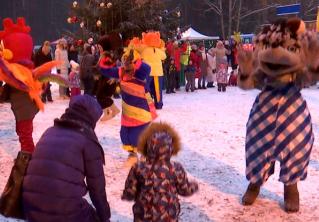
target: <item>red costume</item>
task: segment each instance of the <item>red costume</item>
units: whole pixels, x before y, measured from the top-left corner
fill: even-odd
[[[16,122],[16,130],[21,146],[21,150],[16,159],[6,186],[0,200],[0,213],[6,216],[19,218],[23,218],[20,200],[23,179],[27,166],[35,147],[32,136],[33,128],[33,120],[39,109],[43,110],[44,106],[40,96],[43,82],[54,79],[50,73],[52,67],[56,66],[59,62],[49,62],[33,70],[33,63],[31,60],[33,49],[33,40],[29,33],[31,29],[28,25],[27,27],[23,18],[18,18],[16,25],[11,19],[7,18],[3,20],[4,31],[0,31],[1,48],[0,46],[0,80],[6,83],[3,94],[7,95],[5,99],[10,101],[12,110],[14,114]],[[45,80],[41,83],[39,79]]]
[[[11,104],[11,108],[14,114],[16,121],[16,132],[19,137],[22,151],[33,152],[34,148],[34,145],[32,137],[33,125],[33,120],[39,109],[43,110],[44,106],[41,100],[40,96],[42,88],[42,83],[38,80],[45,77],[50,77],[50,74],[47,74],[58,62],[49,62],[33,70],[33,63],[31,60],[33,49],[33,40],[29,33],[32,29],[25,24],[25,20],[22,18],[18,18],[16,25],[11,19],[7,18],[3,20],[4,31],[0,31],[0,37],[2,44],[0,58],[0,80],[1,80],[7,83],[6,90],[7,98]]]

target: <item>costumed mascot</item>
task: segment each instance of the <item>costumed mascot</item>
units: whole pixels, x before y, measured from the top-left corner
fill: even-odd
[[[55,79],[63,83],[64,81],[58,77],[55,78],[51,73],[52,68],[59,64],[59,62],[48,62],[33,70],[33,64],[31,60],[33,49],[33,41],[30,35],[30,27],[25,24],[24,18],[18,18],[16,25],[11,19],[7,18],[3,20],[4,31],[0,31],[1,46],[0,55],[0,80],[6,83],[1,96],[4,100],[9,101],[16,121],[16,131],[21,145],[21,149],[15,161],[9,178],[0,201],[0,212],[5,216],[23,218],[19,196],[21,192],[23,178],[28,164],[35,147],[32,136],[33,128],[33,120],[38,111],[44,109],[44,105],[40,97],[43,83]]]
[[[162,91],[163,86],[164,82],[163,70],[163,66],[162,62],[166,59],[165,48],[165,44],[163,40],[161,40],[159,32],[149,32],[147,33],[142,33],[142,40],[143,48],[141,52],[141,55],[144,61],[151,67],[151,71],[150,76],[147,80],[147,85],[152,97],[154,100],[156,109],[162,109],[163,104]]]
[[[277,21],[270,26],[265,27],[255,40],[255,48],[252,52],[240,48],[238,57],[239,67],[238,85],[243,89],[250,89],[255,88],[262,89],[252,107],[247,125],[246,140],[246,176],[250,183],[242,199],[244,205],[252,205],[260,192],[260,188],[274,172],[275,160],[280,162],[280,180],[284,185],[284,207],[286,212],[297,212],[299,208],[299,195],[297,184],[300,180],[305,180],[307,176],[307,169],[314,140],[311,118],[307,105],[300,92],[301,88],[318,78],[319,64],[318,52],[319,44],[315,33],[306,32],[304,22],[296,17]]]
[[[151,71],[151,67],[142,61],[140,55],[137,50],[141,49],[140,39],[136,38],[131,41],[122,58],[123,66],[121,67],[115,67],[110,64],[110,57],[105,57],[100,60],[99,65],[103,77],[119,79],[121,88],[122,106],[122,112],[120,136],[123,144],[123,149],[129,152],[129,157],[127,163],[130,166],[134,164],[137,160],[136,148],[137,149],[138,138],[142,131],[148,126],[150,122],[156,118],[156,113],[154,105],[147,89],[146,81],[149,76]]]
[[[117,87],[117,80],[113,79],[109,77],[104,76],[99,78],[97,82],[96,97],[99,103],[103,109],[104,114],[100,121],[106,121],[115,117],[120,111],[114,103],[112,96],[115,95]],[[108,61],[105,61],[109,67],[116,67],[116,61],[120,55],[116,55],[119,53],[114,53],[122,46],[122,40],[118,33],[114,33],[112,34],[103,36],[99,39],[98,43],[100,50],[101,58],[108,58]]]

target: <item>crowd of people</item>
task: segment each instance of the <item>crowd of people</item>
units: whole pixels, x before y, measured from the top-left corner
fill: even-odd
[[[186,92],[190,91],[193,92],[198,89],[204,89],[217,87],[218,91],[225,92],[228,85],[237,86],[237,71],[238,67],[237,58],[237,43],[232,39],[229,41],[217,41],[216,46],[208,49],[201,43],[200,44],[187,41],[168,41],[165,47],[165,51],[161,50],[156,51],[153,56],[147,56],[143,59],[151,58],[155,61],[145,61],[150,64],[157,63],[158,67],[154,70],[161,70],[155,75],[164,76],[159,80],[161,89],[166,89],[166,94],[174,93],[181,90],[181,87],[185,87]],[[93,38],[88,39],[87,43],[79,47],[76,43],[70,42],[63,38],[58,41],[55,51],[52,53],[52,46],[49,41],[45,41],[41,47],[34,53],[33,60],[36,67],[53,60],[62,61],[57,67],[57,74],[70,81],[71,87],[67,88],[63,86],[59,86],[59,98],[66,99],[72,96],[80,94],[82,88],[84,94],[94,95],[96,93],[98,73],[97,64],[100,57],[100,52],[98,45],[94,43]],[[43,89],[42,98],[43,102],[52,102],[51,83],[43,84]],[[162,108],[163,102],[161,101],[157,102],[154,96],[155,103],[158,109]],[[117,66],[121,66],[121,55],[118,55],[117,62]],[[118,98],[119,94],[115,93],[113,97]],[[153,58],[159,54],[161,54],[159,58]],[[149,85],[155,83],[150,80]],[[229,67],[232,67],[229,73]]]
[[[228,84],[236,84],[238,58],[240,69],[238,82],[242,89],[262,88],[253,105],[247,125],[246,148],[246,176],[250,183],[242,199],[243,205],[250,205],[254,203],[259,194],[261,187],[274,172],[274,163],[278,160],[281,164],[280,180],[284,183],[285,211],[296,213],[299,209],[299,195],[297,183],[307,178],[307,168],[314,139],[310,114],[300,92],[302,82],[308,83],[307,73],[318,70],[317,64],[303,58],[294,47],[309,54],[314,53],[319,48],[319,44],[312,45],[300,44],[300,37],[305,33],[303,21],[295,18],[281,21],[265,28],[257,37],[255,51],[237,51],[236,42],[218,41],[216,47],[206,50],[204,45],[191,44],[187,41],[170,41],[164,44],[158,32],[142,33],[142,39],[136,38],[130,41],[127,50],[122,53],[114,51],[114,40],[109,36],[102,36],[95,46],[92,39],[85,43],[82,51],[79,55],[74,44],[69,45],[63,38],[59,41],[54,54],[55,63],[49,63],[53,59],[48,40],[35,54],[31,63],[33,43],[24,19],[19,19],[16,25],[11,19],[4,21],[4,31],[0,33],[0,37],[5,43],[0,52],[0,77],[9,87],[9,99],[16,121],[16,130],[22,147],[15,161],[7,184],[1,197],[0,212],[6,216],[13,216],[31,221],[110,221],[111,214],[105,191],[104,160],[104,152],[94,130],[103,113],[107,120],[120,112],[116,108],[112,99],[116,88],[116,79],[121,88],[122,112],[120,137],[124,148],[134,160],[124,186],[122,199],[136,202],[133,207],[134,221],[169,221],[173,222],[178,221],[180,210],[178,195],[189,196],[198,191],[198,183],[189,181],[181,163],[171,161],[171,157],[178,154],[181,145],[178,134],[169,124],[152,122],[157,117],[156,109],[163,109],[162,90],[165,84],[167,93],[173,93],[185,86],[186,92],[217,86],[218,91],[225,92]],[[68,107],[60,118],[55,119],[54,125],[45,131],[35,147],[32,137],[33,120],[39,109],[43,109],[42,101],[53,102],[49,83],[42,84],[35,78],[52,66],[56,65],[58,77],[69,80],[69,86],[59,85],[59,95],[62,100],[71,97]],[[94,208],[83,198],[88,191]],[[37,99],[39,88],[42,88],[41,101]],[[310,43],[314,44],[316,37],[309,35]],[[136,152],[141,152],[142,158],[138,160]],[[233,69],[228,78],[228,66]],[[22,74],[28,74],[28,79],[22,78]],[[80,95],[82,87],[85,95]],[[16,212],[22,207],[22,212]],[[34,69],[33,64],[39,69]]]
[[[237,43],[233,39],[230,41],[217,41],[216,46],[207,50],[203,44],[191,43],[187,41],[171,41],[167,42],[166,47],[168,58],[164,63],[166,80],[166,86],[167,88],[166,93],[173,93],[177,90],[180,90],[180,87],[186,85],[185,89],[187,93],[190,89],[192,93],[197,89],[205,89],[217,86],[219,92],[224,91],[225,93],[227,85],[236,85],[237,70],[238,66],[237,59],[237,49],[236,47]],[[228,67],[231,67],[231,73],[228,72]],[[195,84],[197,78],[197,87]]]

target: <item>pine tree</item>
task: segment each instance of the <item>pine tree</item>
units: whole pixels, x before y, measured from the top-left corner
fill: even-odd
[[[117,32],[121,33],[124,38],[130,38],[134,36],[141,35],[142,32],[152,30],[161,32],[162,37],[167,38],[176,35],[176,31],[180,24],[181,15],[178,8],[171,10],[166,9],[167,3],[170,1],[156,0],[111,0],[107,1],[95,0],[86,0],[82,1],[74,1],[72,5],[71,4],[70,17],[66,20],[73,25],[79,25],[80,29],[80,35],[84,38],[91,36],[97,37],[106,33]]]

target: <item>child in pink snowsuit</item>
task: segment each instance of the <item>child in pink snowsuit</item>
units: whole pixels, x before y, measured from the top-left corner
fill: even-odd
[[[81,94],[80,85],[79,68],[79,64],[71,60],[70,64],[71,66],[71,71],[69,75],[70,86],[71,90],[71,97],[73,97]]]

